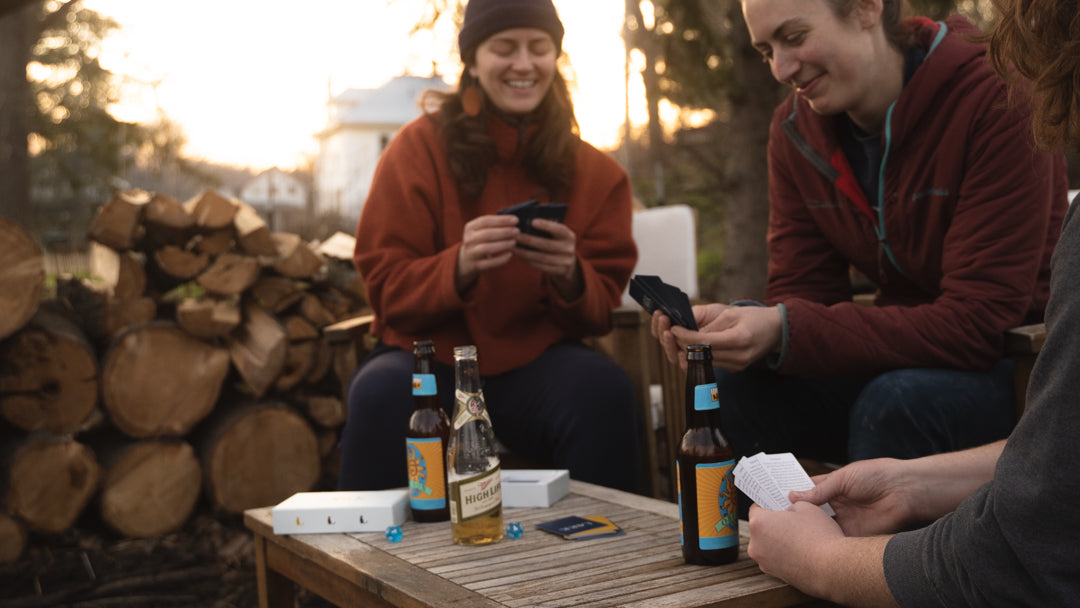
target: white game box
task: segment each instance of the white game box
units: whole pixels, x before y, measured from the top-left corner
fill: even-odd
[[[408,517],[408,490],[393,490],[367,491],[309,492],[297,493],[272,508],[273,532],[279,534],[385,531],[388,526],[402,524]]]
[[[501,474],[501,485],[503,507],[548,507],[566,495],[569,490],[569,470],[557,469],[544,470],[538,469],[502,469]]]

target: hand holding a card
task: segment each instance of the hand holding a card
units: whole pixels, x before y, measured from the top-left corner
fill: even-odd
[[[541,203],[534,199],[498,211],[499,216],[513,216],[518,218],[517,246],[512,253],[530,266],[550,276],[556,288],[564,299],[573,300],[580,296],[584,287],[576,251],[576,233],[562,223],[568,206],[557,203]]]
[[[731,371],[739,371],[773,352],[778,351],[781,343],[782,320],[778,307],[750,306],[733,306],[714,303],[692,307],[690,314],[696,326],[682,323],[662,310],[660,315],[653,312],[651,329],[654,336],[658,338],[669,361],[686,369],[685,348],[691,344],[709,344],[713,353],[713,364],[717,367]]]
[[[512,258],[519,230],[514,216],[493,215],[485,215],[474,218],[465,224],[461,243],[459,247],[455,283],[459,293],[464,293],[482,272],[504,265]]]

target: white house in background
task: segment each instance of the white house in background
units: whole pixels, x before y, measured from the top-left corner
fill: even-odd
[[[299,179],[275,167],[262,172],[246,183],[241,189],[238,196],[241,200],[255,208],[269,222],[271,230],[282,230],[289,221],[306,213],[309,195],[307,186]]]
[[[317,213],[335,212],[345,218],[347,223],[355,222],[366,199],[377,162],[382,151],[400,128],[421,114],[419,102],[422,93],[429,89],[449,89],[442,77],[399,76],[376,89],[349,89],[328,101],[328,121],[326,127],[316,135],[319,147],[315,170],[315,209]]]

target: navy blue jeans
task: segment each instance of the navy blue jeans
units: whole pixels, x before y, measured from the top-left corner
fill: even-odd
[[[496,437],[514,454],[556,468],[569,469],[571,478],[634,492],[639,491],[640,454],[638,444],[638,416],[633,384],[623,369],[607,357],[579,344],[553,345],[532,362],[502,374],[482,377],[482,387]],[[413,408],[411,389],[413,353],[381,345],[366,358],[351,380],[348,396],[348,417],[340,442],[341,461],[339,481],[340,490],[381,489],[406,486],[405,430]],[[454,366],[435,363],[440,400],[449,417],[453,413]]]
[[[738,457],[758,453],[792,452],[798,457],[840,463],[880,457],[911,458],[974,447],[1007,437],[1015,423],[1011,359],[1003,359],[987,372],[926,368],[894,370],[871,378],[800,378],[755,368],[735,373],[717,370],[722,423]]]
[[[1015,423],[1015,413],[1011,359],[1003,359],[986,372],[926,368],[893,370],[872,378],[802,378],[754,368],[735,373],[716,369],[721,405],[720,413],[724,432],[732,444],[737,458],[759,453],[793,452],[796,457],[839,463],[882,457],[906,459],[978,446],[1008,437]],[[740,518],[747,518],[750,500],[740,491],[737,502]]]

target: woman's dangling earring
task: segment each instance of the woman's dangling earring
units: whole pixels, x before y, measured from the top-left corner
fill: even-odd
[[[476,117],[481,111],[483,103],[482,93],[478,87],[474,85],[467,85],[461,93],[461,101],[464,112],[471,117]]]

